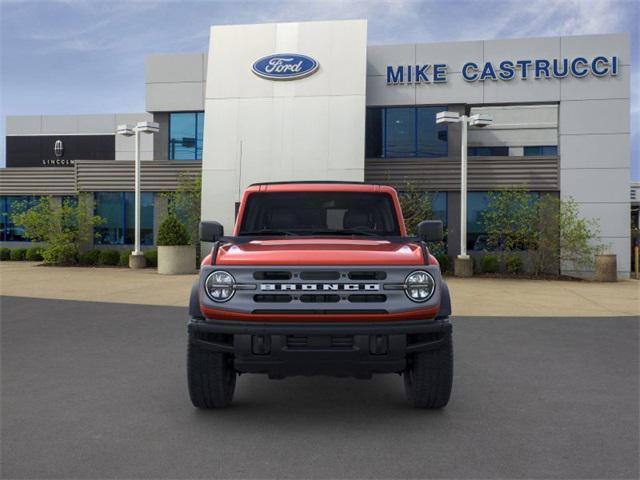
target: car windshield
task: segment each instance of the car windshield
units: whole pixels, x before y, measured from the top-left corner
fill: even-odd
[[[350,236],[354,235],[371,237],[382,236],[399,236],[400,232],[391,196],[385,193],[353,192],[262,192],[249,195],[239,231],[240,236],[268,235],[279,236],[316,236],[327,235]]]

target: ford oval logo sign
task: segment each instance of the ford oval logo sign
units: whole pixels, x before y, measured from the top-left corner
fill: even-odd
[[[293,80],[306,77],[316,72],[319,66],[318,62],[312,58],[301,54],[275,54],[260,58],[253,64],[252,69],[253,73],[265,79],[278,80]]]

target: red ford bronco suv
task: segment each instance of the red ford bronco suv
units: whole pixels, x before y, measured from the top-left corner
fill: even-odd
[[[201,222],[200,240],[214,243],[210,254],[203,259],[199,278],[191,292],[189,312],[188,383],[191,402],[198,408],[225,407],[232,401],[237,374],[262,373],[272,378],[300,375],[324,375],[369,378],[376,373],[397,373],[403,375],[407,398],[414,407],[441,408],[448,403],[452,386],[453,362],[450,297],[436,260],[428,251],[427,242],[442,241],[443,230],[441,221],[423,221],[418,225],[418,236],[408,238],[396,190],[387,186],[337,182],[285,182],[252,185],[244,192],[232,236],[223,236],[223,226],[216,222]]]

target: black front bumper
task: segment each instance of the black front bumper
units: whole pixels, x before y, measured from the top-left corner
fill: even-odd
[[[191,318],[188,325],[189,341],[204,349],[233,354],[235,369],[242,373],[263,373],[275,378],[297,375],[323,375],[368,378],[374,373],[384,373],[401,372],[405,368],[408,354],[437,348],[448,340],[453,329],[448,318],[431,320],[381,323],[255,323],[232,321],[206,320]]]

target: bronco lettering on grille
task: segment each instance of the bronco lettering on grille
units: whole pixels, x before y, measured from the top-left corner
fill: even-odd
[[[379,284],[368,283],[364,284],[360,284],[352,283],[348,284],[338,283],[265,283],[260,285],[260,289],[263,291],[379,291],[380,287]]]

